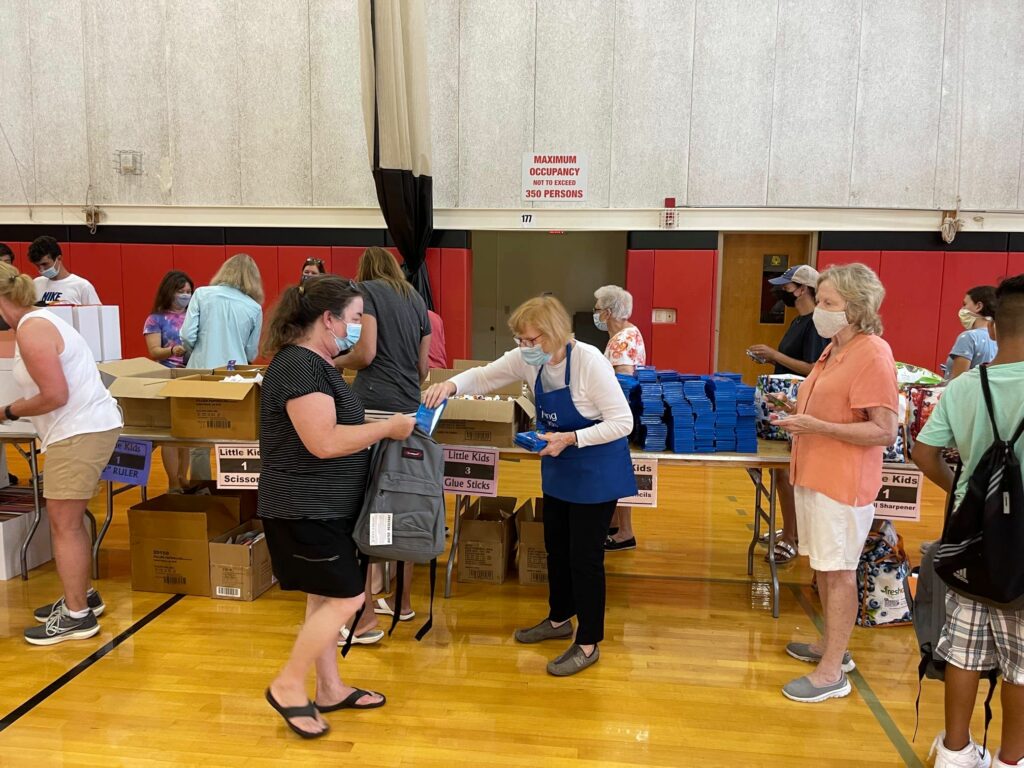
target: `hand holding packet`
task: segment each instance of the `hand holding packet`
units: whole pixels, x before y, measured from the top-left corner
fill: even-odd
[[[538,438],[536,431],[517,433],[514,438],[515,444],[531,452],[540,452],[547,446],[547,442]]]
[[[418,409],[415,417],[417,426],[421,431],[431,437],[447,405],[447,399],[439,404],[436,408],[427,408],[425,405],[421,404]]]

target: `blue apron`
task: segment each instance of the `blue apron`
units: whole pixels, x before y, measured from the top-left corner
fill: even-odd
[[[609,443],[581,448],[574,446],[566,447],[559,456],[546,456],[541,459],[543,493],[564,501],[582,504],[596,504],[633,496],[638,493],[627,438],[621,438]],[[572,432],[585,429],[598,423],[582,416],[573,403],[570,387],[572,344],[567,346],[565,366],[565,387],[545,393],[542,381],[542,368],[537,377],[535,385],[538,430],[545,432]]]

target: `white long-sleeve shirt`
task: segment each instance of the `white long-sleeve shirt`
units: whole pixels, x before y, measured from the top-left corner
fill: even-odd
[[[633,415],[612,366],[599,349],[577,340],[573,349],[570,376],[570,395],[577,410],[584,418],[600,422],[589,428],[577,431],[578,446],[585,447],[609,443],[629,435],[633,427]],[[518,381],[525,381],[533,391],[539,368],[526,363],[517,348],[486,366],[469,370],[452,378],[457,395],[472,395],[485,394]],[[545,393],[565,388],[565,360],[557,364],[543,366],[542,381]]]

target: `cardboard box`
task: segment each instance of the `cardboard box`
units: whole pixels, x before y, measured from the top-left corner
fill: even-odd
[[[74,328],[74,305],[67,304],[69,305],[49,305],[45,307],[46,310],[61,318],[63,320]]]
[[[488,360],[474,360],[456,359],[453,363],[453,369],[457,372],[463,372],[478,367],[482,367],[488,365],[494,361]]]
[[[31,492],[23,493],[24,498],[16,498],[14,503],[3,503],[4,511],[0,511],[0,579],[7,580],[21,576],[21,548],[27,536],[31,523],[33,502]],[[47,513],[44,506],[40,523],[33,537],[27,553],[27,564],[30,569],[35,568],[52,560],[51,536]],[[6,491],[5,497],[12,492]]]
[[[446,381],[463,372],[453,369],[431,369],[423,385],[424,390],[434,384]],[[488,395],[496,395],[506,397],[518,397],[523,395],[523,383],[518,381],[513,383],[499,388],[488,393]]]
[[[473,400],[456,398],[449,401],[433,436],[438,443],[454,445],[474,445],[504,448],[514,447],[514,434],[528,430],[535,415],[535,408],[528,398],[519,397],[502,400]]]
[[[236,365],[233,371],[229,370],[226,366],[215,368],[212,372],[213,375],[221,376],[242,375],[248,378],[253,377],[256,373],[263,374],[265,373],[267,366],[263,365]]]
[[[237,383],[223,382],[223,376],[211,375],[188,376],[170,381],[161,390],[161,394],[171,399],[171,435],[181,438],[191,438],[257,440],[259,436],[260,408],[260,386],[254,382]]]
[[[13,370],[14,358],[0,358],[0,406],[11,403],[23,397],[22,391],[14,378]],[[0,434],[8,433],[21,434],[35,434],[36,430],[30,418],[23,418],[17,421],[0,423]]]
[[[211,596],[216,599],[251,601],[267,591],[274,582],[269,552],[266,539],[262,538],[251,544],[227,543],[243,534],[254,531],[262,533],[263,527],[259,520],[251,520],[211,541],[209,545]]]
[[[93,306],[73,306],[74,327],[84,339],[91,350],[94,360],[98,362],[103,360],[102,336],[101,331],[101,309],[99,305]]]
[[[518,538],[517,555],[517,566],[520,584],[526,585],[547,583],[547,554],[544,540],[543,517],[543,498],[529,499],[517,510],[515,518]]]
[[[210,596],[210,541],[240,525],[238,500],[223,496],[166,494],[135,505],[128,510],[129,531],[133,590],[204,596]]]
[[[459,582],[481,582],[499,584],[504,582],[512,557],[515,536],[514,519],[517,500],[509,497],[479,498],[462,514],[457,557]]]
[[[171,402],[162,392],[164,384],[173,379],[199,375],[208,372],[196,370],[169,368],[146,358],[132,359],[99,364],[98,368],[111,394],[122,408],[126,427],[131,427],[169,431],[171,424]]]
[[[102,361],[122,360],[120,312],[120,307],[116,305],[100,307],[100,328],[102,347]]]

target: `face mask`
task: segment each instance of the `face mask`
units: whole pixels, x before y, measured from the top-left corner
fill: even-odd
[[[546,352],[538,345],[533,347],[521,347],[520,351],[524,360],[528,365],[535,366],[542,366],[550,362],[552,355]]]
[[[40,274],[45,278],[50,279],[54,279],[59,275],[59,270],[55,261],[52,266],[44,270]]]
[[[354,347],[361,337],[361,324],[346,323],[346,337],[340,338],[333,334],[337,349],[339,355]]]
[[[822,338],[831,339],[849,325],[845,311],[829,311],[818,307],[814,310],[813,317],[813,322],[818,333]]]
[[[177,293],[175,296],[175,302],[178,307],[182,309],[186,308],[190,301],[192,294],[190,293]]]
[[[602,312],[598,311],[593,313],[593,318],[594,324],[597,329],[601,331],[608,331],[608,324],[600,319]]]
[[[302,274],[301,277],[301,282],[305,282],[315,276],[315,275],[306,274]]]
[[[973,328],[976,322],[977,318],[974,313],[973,313],[965,307],[963,307],[957,312],[961,323],[966,330],[969,330]]]
[[[797,298],[795,294],[791,292],[783,290],[781,293],[780,298],[783,303],[787,308],[792,308],[796,306]]]

